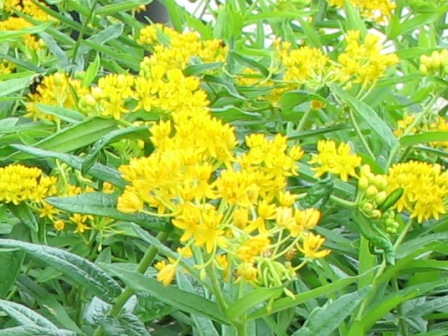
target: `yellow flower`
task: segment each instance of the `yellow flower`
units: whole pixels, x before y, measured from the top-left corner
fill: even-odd
[[[336,175],[340,175],[341,180],[346,181],[348,180],[348,176],[357,176],[355,169],[361,164],[361,158],[355,154],[350,154],[351,150],[349,145],[345,143],[341,143],[337,148],[335,142],[330,140],[320,140],[317,146],[318,154],[313,154],[312,159],[308,162],[311,164],[318,164],[319,166],[312,169],[315,171],[315,177],[319,177],[328,172]]]
[[[166,263],[165,261],[161,261],[157,263],[153,266],[158,270],[157,276],[157,280],[161,282],[165,286],[169,286],[167,285],[171,284],[174,279],[176,271],[176,265],[171,263],[167,264]]]
[[[363,17],[374,21],[378,23],[386,23],[391,16],[393,9],[397,6],[392,1],[388,0],[374,0],[370,1],[362,0],[349,0],[348,2],[353,6],[358,9]],[[326,0],[331,6],[335,6],[339,8],[342,8],[344,4],[344,0]]]
[[[87,230],[89,230],[91,229],[85,222],[90,219],[90,220],[93,219],[93,216],[89,215],[73,214],[70,218],[71,221],[75,224],[76,224],[76,228],[74,231],[74,233],[83,233]]]
[[[379,36],[368,34],[361,45],[360,40],[361,38],[360,31],[349,31],[346,35],[346,47],[344,52],[339,55],[338,60],[340,67],[335,68],[339,73],[339,80],[342,82],[353,81],[353,83],[359,83],[364,85],[371,84],[375,82],[384,75],[386,70],[393,65],[397,64],[399,60],[395,54],[383,54]]]
[[[54,222],[53,225],[55,229],[55,230],[59,231],[64,230],[65,226],[65,222],[61,220],[58,220]]]
[[[315,235],[311,233],[307,233],[307,234],[303,236],[303,242],[301,247],[298,243],[298,249],[303,253],[306,258],[315,259],[325,257],[332,252],[328,249],[319,251],[325,240],[324,238],[319,235]]]
[[[253,237],[241,244],[236,253],[237,257],[242,261],[246,263],[255,263],[255,256],[261,256],[267,251],[270,246],[271,242],[266,236],[257,235]]]
[[[51,220],[53,220],[55,215],[59,214],[59,210],[49,204],[45,202],[42,202],[42,207],[38,210],[39,212],[39,217],[41,218],[46,217],[50,219]]]
[[[5,167],[0,168],[0,202],[18,204],[24,201],[29,201],[42,202],[44,198],[52,195],[56,193],[55,184],[57,180],[53,177],[47,177],[42,175],[42,171],[36,167],[31,168],[21,165],[10,165]]]
[[[141,198],[137,195],[131,191],[126,188],[125,192],[121,195],[118,199],[117,209],[122,212],[125,213],[132,213],[141,211],[144,207],[144,204]]]
[[[252,282],[256,280],[257,278],[258,272],[257,268],[255,268],[253,264],[249,263],[243,263],[239,265],[239,266],[236,273],[239,278],[237,281],[240,279],[243,279],[248,282]]]
[[[320,219],[321,214],[319,210],[312,208],[308,209],[302,210],[296,210],[294,216],[297,223],[308,230],[312,230],[316,226]]]
[[[411,161],[410,162],[395,164],[389,169],[387,177],[387,191],[391,192],[398,188],[403,188],[404,192],[402,196],[395,205],[398,211],[407,210],[411,213],[411,218],[417,218],[419,223],[432,217],[438,220],[441,214],[447,213],[448,183],[448,171],[442,171],[441,165],[431,164],[425,162]]]

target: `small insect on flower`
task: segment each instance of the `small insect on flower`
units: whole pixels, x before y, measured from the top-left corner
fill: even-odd
[[[29,89],[31,94],[39,94],[38,89],[37,91],[38,86],[43,85],[42,82],[42,81],[44,77],[43,75],[39,75],[35,77],[32,80],[31,84],[29,85]]]

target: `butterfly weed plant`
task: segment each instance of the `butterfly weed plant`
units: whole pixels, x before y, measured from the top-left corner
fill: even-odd
[[[120,1],[98,0],[66,1],[4,0],[0,5],[0,263],[0,335],[199,335],[203,336],[286,335],[300,336],[361,335],[445,335],[447,307],[448,173],[446,169],[448,144],[447,97],[448,87],[447,4],[443,1],[390,0],[364,1],[313,0],[194,2],[198,9],[192,14],[174,1],[162,0],[171,20],[165,24],[138,21],[135,16],[152,1]]]

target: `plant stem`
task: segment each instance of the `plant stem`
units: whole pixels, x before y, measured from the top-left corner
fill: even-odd
[[[222,293],[222,290],[219,284],[218,280],[216,276],[215,270],[212,264],[209,264],[207,267],[209,277],[210,277],[213,294],[215,295],[218,304],[223,312],[227,309],[227,304]]]
[[[349,201],[338,197],[333,195],[330,195],[330,199],[334,201],[340,205],[341,205],[348,208],[354,208],[356,204],[355,202]]]
[[[90,12],[88,17],[84,22],[79,33],[79,35],[73,50],[72,61],[74,64],[76,61],[77,55],[81,42],[83,39],[86,28],[91,21],[93,17],[98,0],[95,0],[93,4]]]
[[[362,143],[368,153],[368,154],[375,162],[376,158],[374,154],[371,150],[357,122],[355,118],[351,107],[348,110],[350,119],[354,128],[354,129]]]
[[[131,296],[135,293],[133,290],[127,286],[123,292],[122,292],[111,309],[109,315],[113,317],[118,317],[123,307]],[[158,251],[156,247],[153,245],[148,248],[148,249],[142,259],[138,265],[137,269],[137,273],[144,274],[153,261]],[[157,235],[157,239],[162,242],[166,240],[170,236],[171,230],[165,232],[161,232]],[[94,336],[103,336],[103,331],[102,326],[99,325],[95,332]]]
[[[309,108],[305,113],[303,117],[302,117],[296,130],[296,132],[300,133],[304,128],[306,121],[307,121],[312,110],[312,108]]]

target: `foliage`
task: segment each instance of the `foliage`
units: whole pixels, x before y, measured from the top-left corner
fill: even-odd
[[[150,1],[140,0],[119,1],[99,0],[64,1],[5,0],[1,9],[0,36],[0,259],[0,335],[301,335],[445,335],[446,295],[448,222],[447,119],[448,50],[446,44],[448,6],[444,1],[388,0],[370,1],[309,0],[197,2],[199,10],[192,15],[172,0],[162,1],[170,14],[170,25],[144,23],[135,19]]]

